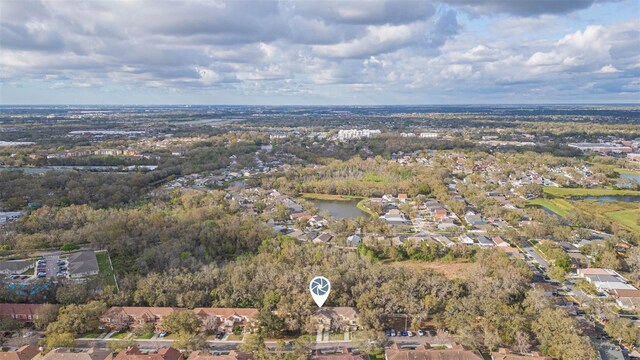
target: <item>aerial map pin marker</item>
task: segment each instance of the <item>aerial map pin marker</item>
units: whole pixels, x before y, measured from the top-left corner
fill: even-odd
[[[324,277],[320,276],[315,276],[311,281],[309,287],[313,299],[318,306],[322,307],[329,295],[331,287],[328,279]]]

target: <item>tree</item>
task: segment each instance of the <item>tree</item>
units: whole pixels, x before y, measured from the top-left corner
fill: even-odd
[[[569,318],[565,311],[559,309],[547,308],[541,312],[540,316],[532,323],[532,329],[540,343],[541,350],[547,355],[563,360],[594,360],[598,358],[595,350],[592,346],[588,338],[581,336],[581,333],[574,320]]]
[[[599,263],[601,267],[616,270],[621,270],[621,263],[614,249],[610,249],[604,250],[600,256]]]
[[[168,315],[163,318],[163,326],[168,330],[174,333],[181,333],[192,334],[197,333],[201,325],[200,319],[196,316],[194,312],[189,310],[180,310],[172,313]]]
[[[5,332],[11,332],[19,329],[20,327],[20,322],[8,316],[3,316],[1,317],[0,318],[0,331]]]
[[[620,343],[631,344],[631,345],[640,346],[640,328],[634,325],[632,321],[622,318],[614,317],[609,320],[605,326],[605,330],[608,334],[610,336],[615,339]]]
[[[116,352],[120,352],[129,348],[133,346],[137,346],[137,342],[133,339],[123,339],[121,340],[109,341],[107,345],[112,351]]]
[[[136,326],[133,331],[134,335],[139,337],[151,334],[151,336],[154,332],[154,326],[150,323],[144,323],[146,324]]]
[[[383,333],[378,331],[372,330],[356,331],[353,346],[359,349],[362,353],[371,354],[375,353],[384,348],[388,341],[386,337]]]
[[[268,348],[265,345],[263,336],[258,332],[258,333],[245,336],[243,343],[238,346],[239,350],[246,352],[253,353],[254,359],[259,360],[265,360],[269,358]]]
[[[561,283],[564,283],[566,274],[565,270],[561,267],[557,266],[553,266],[549,269],[548,274],[548,276],[552,279],[557,281]]]
[[[56,320],[58,313],[58,306],[51,304],[44,304],[37,308],[33,321],[35,328],[38,330],[44,330],[48,324]]]
[[[260,330],[264,336],[269,337],[275,337],[279,335],[283,332],[285,326],[283,320],[272,312],[266,309],[260,311],[257,317],[257,321],[260,325]]]
[[[46,332],[48,336],[54,333],[60,334],[62,333],[81,334],[98,330],[100,324],[99,317],[106,311],[106,307],[104,303],[97,301],[93,301],[83,305],[69,305],[61,308],[56,322],[48,324]]]
[[[66,332],[64,333],[55,333],[47,334],[46,339],[46,346],[49,351],[53,349],[63,347],[71,348],[76,346],[76,342],[75,339],[74,334]]]
[[[206,335],[202,334],[182,333],[178,333],[174,342],[172,346],[177,349],[185,350],[190,351],[200,350],[206,348]]]

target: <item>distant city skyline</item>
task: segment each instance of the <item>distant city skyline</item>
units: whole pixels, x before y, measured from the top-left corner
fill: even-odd
[[[247,1],[203,0],[170,1],[104,0],[71,1],[51,0],[1,0],[0,5],[0,104],[207,104],[272,105],[533,104],[640,103],[640,2],[636,0],[454,0],[336,1],[284,0]]]

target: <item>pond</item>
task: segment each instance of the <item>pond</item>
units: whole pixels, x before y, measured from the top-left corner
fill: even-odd
[[[616,184],[616,186],[623,188],[631,188],[633,183],[640,183],[640,175],[636,174],[621,174]]]
[[[585,200],[596,201],[597,203],[614,202],[640,202],[640,196],[574,196],[569,199],[574,200]]]
[[[368,213],[364,212],[357,207],[358,200],[339,201],[333,200],[315,200],[308,200],[316,205],[320,211],[325,211],[329,213],[333,218],[338,219],[351,218],[364,217],[368,217]]]

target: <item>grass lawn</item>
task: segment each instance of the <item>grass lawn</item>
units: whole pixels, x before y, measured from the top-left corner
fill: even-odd
[[[375,218],[379,217],[378,216],[378,214],[372,211],[364,205],[364,203],[366,199],[362,199],[356,204],[357,208],[366,213],[370,215],[370,217]]]
[[[527,201],[527,205],[541,206],[546,208],[562,217],[566,216],[567,212],[575,207],[568,201],[564,199],[550,199],[538,198]]]
[[[80,338],[90,338],[94,339],[99,337],[102,334],[96,333],[88,333],[81,335]]]
[[[630,229],[634,231],[640,232],[640,222],[639,224],[640,216],[640,210],[636,209],[632,209],[626,210],[612,212],[608,212],[604,214],[605,216]]]
[[[113,270],[110,264],[108,252],[99,252],[95,254],[98,263],[100,276],[104,277],[106,283],[115,287],[115,279],[113,274]]]
[[[138,339],[151,339],[153,337],[154,333],[147,333],[145,334],[144,334],[140,336],[136,336],[133,338]]]
[[[20,275],[34,276],[35,274],[35,268],[31,268],[22,273]]]
[[[110,337],[113,339],[123,339],[127,337],[130,333],[125,331],[126,332],[121,332],[113,335],[113,336]]]
[[[615,168],[614,171],[620,174],[631,175],[640,175],[640,169],[636,170],[637,169],[631,169]]]
[[[229,341],[241,341],[243,340],[243,336],[241,335],[230,334],[227,339]]]
[[[332,341],[343,341],[344,339],[344,333],[329,333],[329,340]]]
[[[558,197],[585,196],[640,196],[640,191],[630,190],[599,189],[575,188],[565,188],[549,187],[545,187],[543,191],[547,194]]]

